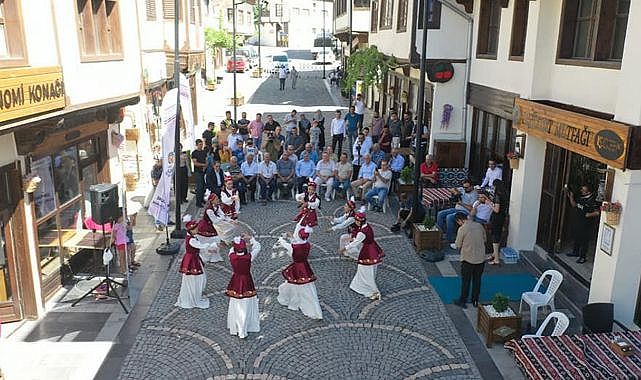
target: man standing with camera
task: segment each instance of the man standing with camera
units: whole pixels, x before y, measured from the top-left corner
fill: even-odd
[[[455,204],[455,207],[439,211],[437,215],[437,224],[441,230],[446,233],[446,239],[448,244],[454,242],[454,235],[456,227],[455,220],[455,213],[460,212],[468,216],[474,203],[478,198],[478,194],[472,185],[471,179],[464,179],[462,188],[452,189],[450,201]]]

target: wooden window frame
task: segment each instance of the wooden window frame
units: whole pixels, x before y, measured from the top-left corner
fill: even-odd
[[[408,18],[408,14],[409,0],[398,0],[398,5],[399,3],[397,14],[397,27],[396,32],[406,32],[407,30]]]
[[[156,21],[158,17],[157,16],[157,0],[145,0],[145,4],[146,20],[149,21]]]
[[[275,4],[275,17],[283,17],[283,4]]]
[[[119,5],[119,0],[76,0],[76,9],[80,56],[80,61],[84,63],[123,60],[124,54]],[[93,51],[87,51],[87,42],[92,43]],[[97,14],[94,10],[95,1],[99,3]],[[92,28],[90,32],[85,32],[88,27]],[[111,12],[107,11],[111,4]],[[81,10],[81,2],[83,6]]]
[[[529,16],[529,8],[530,0],[514,0],[513,18],[511,36],[509,56],[509,60],[518,61],[523,61],[526,47],[528,22]]]
[[[498,55],[502,6],[501,0],[481,0],[477,38],[477,48],[476,57],[479,59],[485,59],[496,60]],[[496,51],[493,52],[489,50],[490,36],[490,31],[496,28],[496,36],[497,42],[496,47]],[[493,21],[493,11],[498,8],[498,19]],[[496,22],[498,26],[494,27],[492,21]]]
[[[556,64],[577,66],[592,67],[607,69],[621,69],[621,59],[612,58],[615,34],[613,30],[617,20],[624,18],[627,26],[629,14],[629,7],[626,13],[618,13],[618,0],[593,0],[592,26],[587,42],[591,48],[587,57],[575,57],[574,52],[576,41],[576,19],[581,0],[563,0],[559,31],[559,37],[557,45]],[[623,35],[624,41],[629,36]]]
[[[0,3],[3,17],[0,19],[0,23],[5,26],[6,41],[8,53],[8,57],[0,57],[0,68],[7,68],[27,66],[28,62],[27,49],[25,41],[25,37],[21,7],[21,1],[13,0],[5,0]]]
[[[370,8],[370,2],[369,0],[365,0],[361,1],[355,0],[350,0],[355,8],[362,9],[366,9]],[[357,3],[357,1],[359,2],[359,4],[355,4]]]
[[[375,34],[378,30],[379,11],[378,4],[379,0],[372,0],[372,3],[370,9],[371,14],[370,17],[370,32]]]
[[[176,12],[174,5],[174,0],[162,0],[163,19],[166,20],[174,20]],[[182,9],[179,9],[179,21],[182,21],[183,17],[183,13]],[[181,4],[182,6],[182,1]]]
[[[381,4],[379,22],[379,30],[391,30],[393,27],[393,10],[394,0],[381,0]],[[389,15],[388,13],[389,10]]]

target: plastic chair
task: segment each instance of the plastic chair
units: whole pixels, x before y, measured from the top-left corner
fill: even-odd
[[[551,312],[546,318],[535,334],[531,334],[523,335],[521,339],[528,338],[534,338],[543,336],[543,333],[548,325],[552,319],[556,319],[556,323],[554,328],[550,336],[560,336],[565,332],[569,325],[569,320],[567,316],[563,313],[559,312]]]
[[[383,204],[383,213],[385,214],[388,208],[390,208],[389,201],[392,181],[390,180],[388,184],[388,191],[387,195]],[[379,195],[375,195],[371,198],[377,202],[378,203]],[[367,208],[369,212],[371,209],[371,205],[368,201],[368,206]]]
[[[554,299],[556,291],[558,290],[563,280],[563,276],[559,271],[553,270],[547,270],[542,274],[532,292],[524,292],[522,295],[519,308],[519,314],[521,313],[522,305],[524,301],[530,306],[530,325],[536,328],[538,319],[538,308],[549,306],[551,311],[555,311]],[[550,278],[545,294],[539,291],[544,281],[549,276]]]
[[[319,189],[318,193],[324,200],[325,198],[325,194],[327,187],[328,186],[326,182],[319,185]],[[336,192],[334,188],[331,193],[331,200],[334,200]],[[322,189],[325,188],[325,190]]]
[[[583,328],[582,329],[583,334],[594,333],[609,333],[613,331],[614,317],[614,305],[611,303],[593,303],[585,305],[582,309]]]

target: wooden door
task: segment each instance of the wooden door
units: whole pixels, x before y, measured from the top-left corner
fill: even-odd
[[[556,244],[562,237],[564,223],[562,221],[566,218],[565,211],[567,205],[566,196],[562,190],[569,178],[570,156],[570,152],[552,144],[548,143],[546,149],[543,178],[542,183],[540,207],[537,235],[537,244],[550,253],[554,253]]]

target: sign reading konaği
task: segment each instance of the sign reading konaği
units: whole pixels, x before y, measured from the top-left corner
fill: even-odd
[[[556,145],[619,169],[624,169],[629,137],[629,127],[623,124],[596,118],[523,99],[516,99],[515,108],[514,127],[527,133],[536,136]]]
[[[48,67],[44,68],[36,68],[5,70],[0,70],[0,122],[57,109],[64,108],[66,104],[62,71],[60,67]]]

